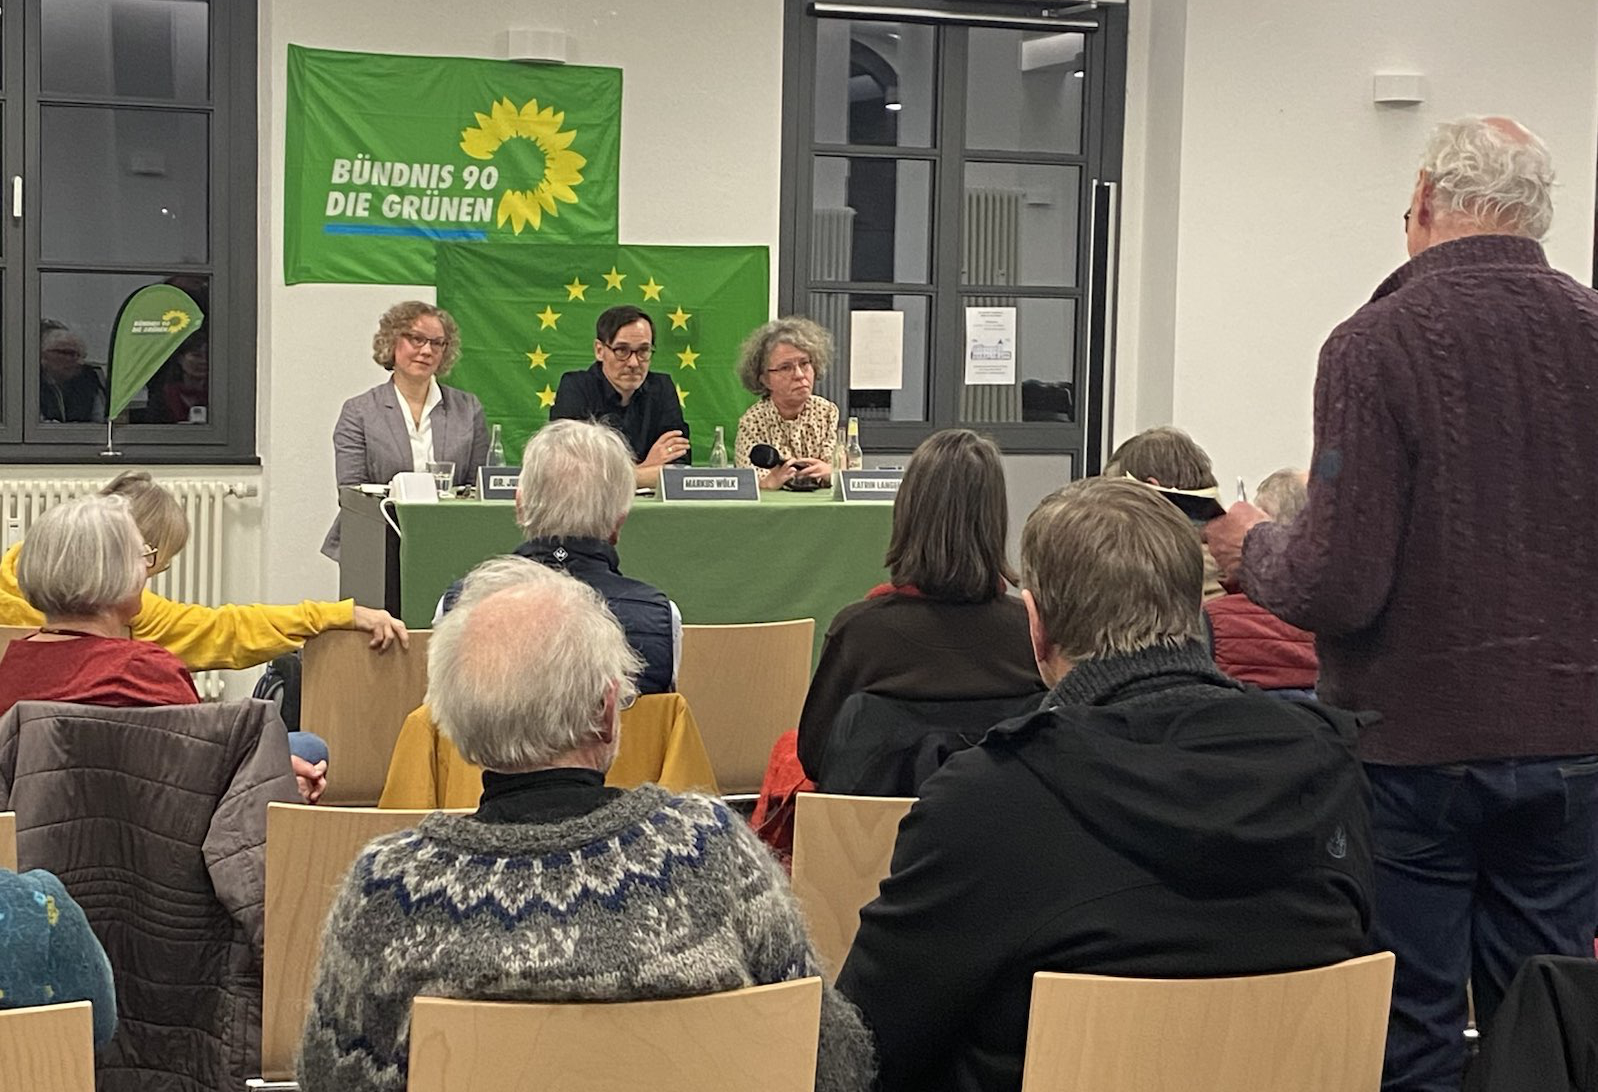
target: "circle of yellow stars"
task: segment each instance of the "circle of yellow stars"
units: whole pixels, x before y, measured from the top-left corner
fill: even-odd
[[[600,275],[605,283],[603,291],[625,294],[624,283],[630,275],[621,272],[614,263],[609,271]],[[535,316],[539,322],[539,332],[550,330],[558,332],[558,322],[564,315],[547,303]],[[575,276],[563,286],[567,293],[566,302],[588,302],[586,292],[594,286],[581,281],[580,276]],[[660,295],[667,288],[651,275],[647,281],[636,285],[644,302],[663,302]],[[530,370],[547,369],[552,355],[544,349],[541,343],[535,343],[535,348],[526,354]],[[685,344],[682,350],[676,352],[679,372],[690,369],[697,370],[697,362],[701,354],[693,350],[691,344]],[[670,321],[672,330],[688,330],[688,321],[694,317],[679,305],[665,316]],[[540,407],[547,410],[553,406],[557,394],[547,380],[544,388],[537,392]],[[680,404],[684,404],[690,393],[673,381]]]

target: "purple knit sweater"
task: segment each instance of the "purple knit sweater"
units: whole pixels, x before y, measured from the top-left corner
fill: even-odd
[[[1322,669],[1320,696],[1331,704],[1383,715],[1361,738],[1362,757],[1377,764],[1426,765],[1480,759],[1598,753],[1598,294],[1549,266],[1538,242],[1494,234],[1454,240],[1428,249],[1386,278],[1370,302],[1334,331],[1322,349],[1315,391],[1315,450],[1308,508],[1288,527],[1261,523],[1246,538],[1241,578],[1247,594],[1275,614],[1316,634]]]

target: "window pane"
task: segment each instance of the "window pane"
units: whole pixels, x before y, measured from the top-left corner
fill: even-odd
[[[814,164],[811,262],[813,279],[927,283],[930,257],[932,209],[932,164],[922,161],[831,157],[816,157]]]
[[[103,96],[127,96],[197,103],[208,101],[209,9],[204,0],[48,0],[42,3],[40,77],[43,92]]]
[[[920,421],[928,420],[928,341],[930,325],[930,298],[923,296],[812,292],[809,296],[809,316],[832,332],[835,348],[832,370],[816,383],[815,391],[839,405],[841,416],[855,415],[867,420]],[[850,386],[850,343],[851,313],[861,311],[898,311],[904,314],[902,390],[853,390]]]
[[[41,274],[40,416],[45,421],[104,421],[106,412],[112,328],[124,302],[136,290],[152,283],[172,283],[194,298],[208,321],[181,344],[133,400],[122,419],[136,423],[206,423],[209,413],[209,279],[188,275],[67,273]]]
[[[817,143],[926,147],[933,145],[936,62],[936,29],[928,25],[831,19],[817,19],[814,138]]]
[[[998,297],[964,297],[965,307],[1012,307],[1016,309],[1016,366],[1013,382],[987,385],[965,384],[962,377],[960,419],[963,423],[1032,422],[1075,422],[1076,348],[1076,301],[1065,299]]]
[[[51,107],[41,109],[42,211],[42,248],[45,261],[153,263],[205,263],[208,259],[208,116],[164,110]]]
[[[969,37],[966,134],[966,148],[1080,154],[1086,41],[1084,34],[973,28]]]
[[[1077,278],[1077,249],[1081,172],[1077,167],[1000,163],[967,163],[965,172],[961,284],[975,285],[1075,286]]]

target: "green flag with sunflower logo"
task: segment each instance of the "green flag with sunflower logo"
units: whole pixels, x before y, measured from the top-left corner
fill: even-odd
[[[433,249],[438,242],[611,243],[616,241],[622,76],[620,69],[322,50],[288,46],[284,206],[285,282],[433,284]]]
[[[730,456],[737,420],[754,400],[735,375],[739,347],[748,333],[769,318],[769,253],[766,247],[611,246],[523,246],[447,243],[437,246],[436,279],[438,304],[452,314],[461,328],[461,354],[446,382],[477,394],[490,424],[500,423],[508,461],[515,465],[527,436],[546,423],[563,373],[593,366],[596,318],[610,306],[636,305],[652,320],[656,349],[649,369],[672,377],[691,434],[694,462],[703,464],[712,446],[715,426],[723,426]]]

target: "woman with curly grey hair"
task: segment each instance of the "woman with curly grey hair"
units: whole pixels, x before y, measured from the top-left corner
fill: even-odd
[[[489,440],[481,403],[474,394],[438,383],[451,369],[460,351],[459,329],[449,312],[423,301],[406,301],[391,307],[381,318],[373,340],[373,360],[392,374],[391,379],[344,403],[333,435],[337,485],[342,486],[389,482],[397,472],[427,472],[429,462],[453,462],[456,486],[475,480],[477,469],[486,462]],[[339,559],[339,522],[336,518],[321,551],[334,560]]]
[[[735,440],[735,466],[751,467],[750,451],[757,444],[775,447],[785,462],[765,472],[759,483],[762,489],[777,489],[796,479],[830,483],[839,412],[838,405],[812,392],[813,384],[827,373],[834,347],[830,333],[813,321],[796,315],[772,320],[752,332],[743,344],[737,373],[744,386],[760,399],[740,417]]]

